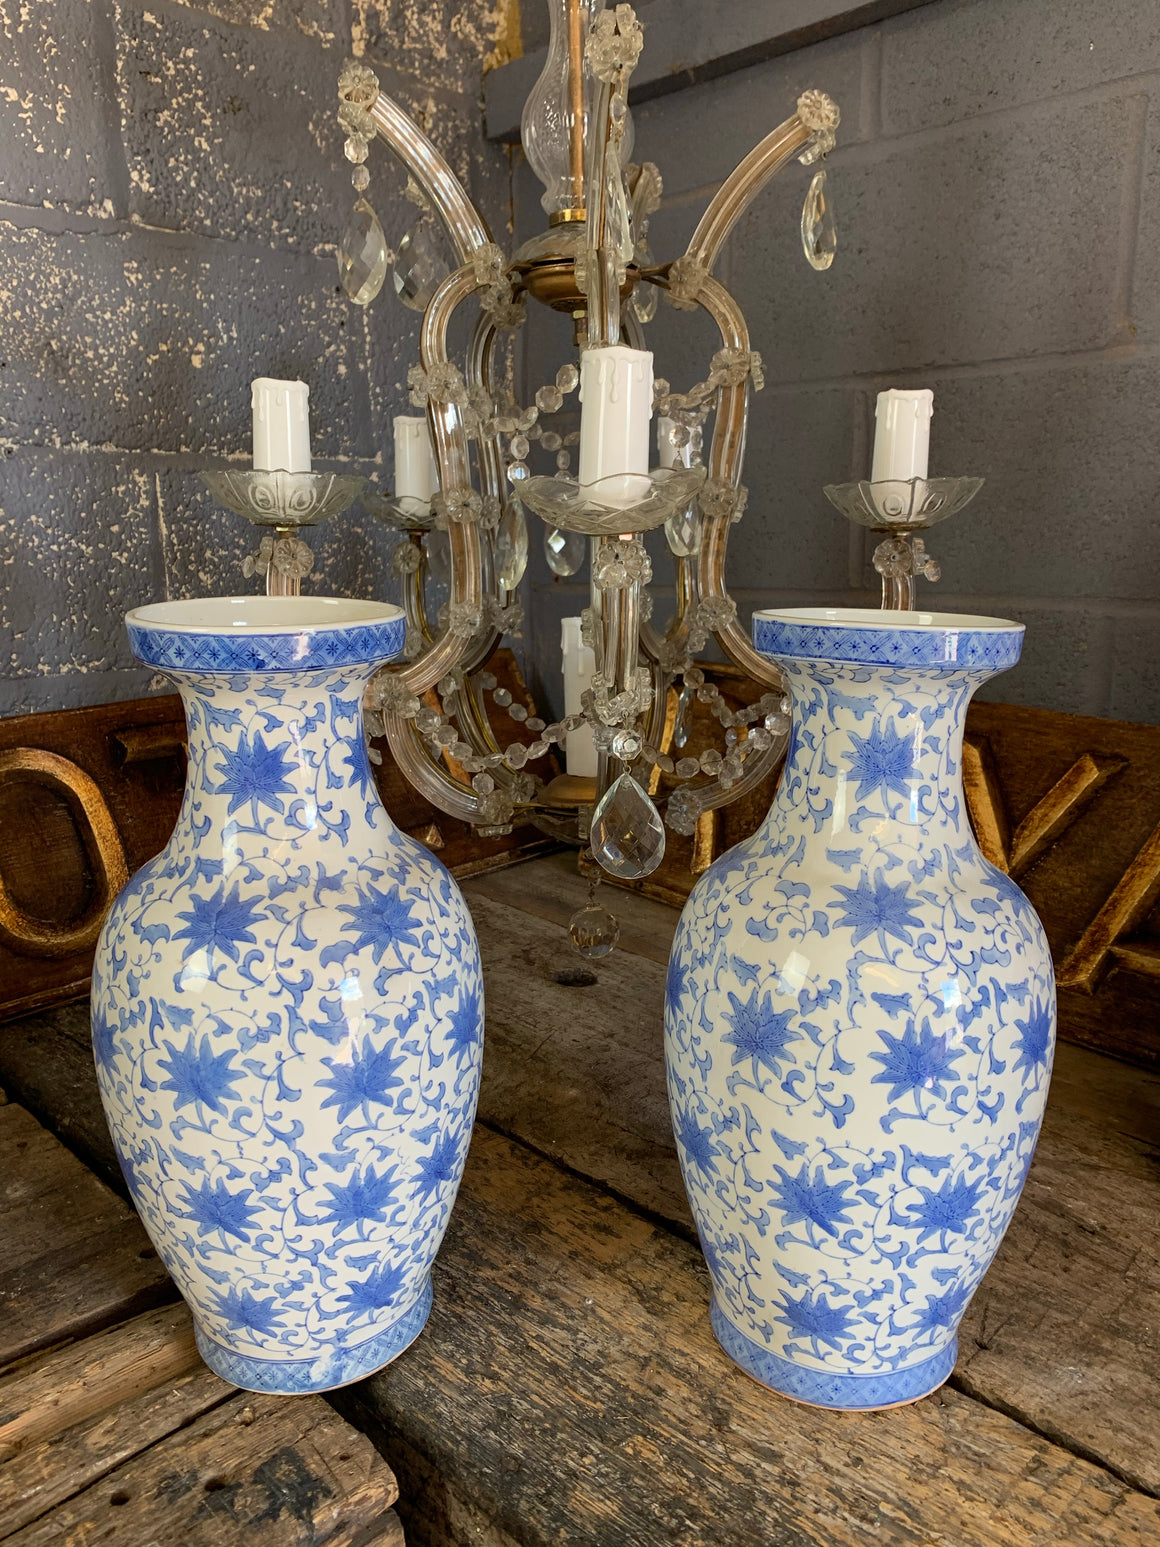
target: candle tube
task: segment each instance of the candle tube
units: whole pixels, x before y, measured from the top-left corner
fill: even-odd
[[[582,694],[590,685],[595,669],[595,657],[592,648],[584,644],[582,638],[582,620],[578,617],[564,617],[562,621],[563,678],[564,682],[565,716],[582,713]],[[595,777],[597,773],[597,754],[594,743],[592,724],[586,724],[567,732],[565,751],[567,773],[572,776]]]
[[[253,441],[253,467],[259,471],[285,470],[292,473],[305,473],[311,470],[308,387],[305,382],[258,378],[252,382]]]
[[[395,493],[397,497],[408,497],[428,503],[439,487],[438,465],[435,458],[427,418],[422,416],[396,416],[393,421],[395,462]]]
[[[876,431],[871,476],[872,482],[926,478],[928,471],[930,422],[933,411],[933,392],[929,389],[904,390],[890,389],[877,394]]]
[[[579,482],[582,488],[600,483],[591,497],[610,508],[627,507],[647,496],[653,380],[651,352],[618,345],[586,349],[581,356],[580,400],[582,405],[579,465]]]

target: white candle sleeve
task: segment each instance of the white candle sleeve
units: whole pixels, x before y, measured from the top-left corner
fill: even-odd
[[[590,686],[595,670],[595,657],[592,648],[584,644],[582,638],[582,620],[578,617],[562,618],[562,639],[565,716],[582,713],[581,695]],[[565,750],[567,774],[580,777],[595,777],[597,773],[597,754],[593,739],[593,726],[586,724],[567,733]]]
[[[300,381],[284,381],[268,378],[257,378],[252,383],[253,439],[253,467],[259,471],[285,470],[294,473],[311,472],[308,385]]]
[[[610,508],[625,507],[647,497],[653,381],[653,354],[618,345],[584,350],[581,359],[580,399],[582,408],[578,482],[582,487],[600,484],[591,497]]]
[[[396,416],[393,420],[395,464],[395,492],[397,497],[408,497],[428,503],[439,488],[438,470],[426,417],[410,416]]]
[[[933,392],[929,389],[904,390],[890,389],[877,394],[876,430],[871,478],[872,482],[926,478],[928,473],[930,422],[933,412]]]

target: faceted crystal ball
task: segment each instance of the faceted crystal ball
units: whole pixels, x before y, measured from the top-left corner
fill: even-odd
[[[574,947],[580,955],[590,959],[597,959],[608,955],[618,942],[620,930],[618,920],[611,912],[590,901],[586,906],[575,913],[569,922],[569,931]]]

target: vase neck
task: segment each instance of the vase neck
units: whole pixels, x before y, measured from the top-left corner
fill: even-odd
[[[391,824],[379,798],[367,757],[362,712],[363,693],[375,667],[355,666],[329,670],[220,675],[207,673],[175,674],[185,706],[189,739],[187,786],[177,830],[196,837],[199,853],[221,847],[224,860],[257,857],[323,842],[345,849],[373,832],[381,835]]]
[[[972,694],[991,671],[884,667],[847,663],[787,661],[781,663],[793,699],[793,724],[790,747],[775,806],[779,821],[800,821],[829,843],[845,835],[859,841],[868,831],[895,823],[914,828],[934,824],[968,833],[962,795],[961,752],[966,710]]]

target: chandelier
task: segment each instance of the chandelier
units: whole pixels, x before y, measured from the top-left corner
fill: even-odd
[[[778,671],[749,643],[725,584],[727,539],[747,508],[742,472],[750,391],[762,388],[761,364],[739,305],[712,272],[729,233],[766,182],[795,159],[813,170],[802,215],[804,255],[819,270],[834,260],[835,230],[823,159],[834,145],[839,109],[820,90],[803,93],[794,113],[758,143],[713,195],[685,252],[656,262],[648,246],[649,216],[660,204],[662,181],[655,165],[630,161],[634,133],[626,93],[643,44],[642,26],[627,3],[606,10],[604,0],[547,0],[552,28],[545,67],[524,108],[521,142],[541,183],[548,227],[507,258],[443,156],[359,61],[344,66],[338,115],[357,199],[339,246],[340,281],[351,302],[368,306],[384,286],[422,316],[418,360],[409,371],[410,400],[426,416],[395,421],[395,493],[362,495],[372,513],[401,534],[392,556],[409,628],[402,664],[375,679],[367,704],[372,733],[383,733],[405,778],[433,805],[493,837],[527,821],[592,851],[588,873],[636,881],[661,864],[667,828],[688,836],[709,813],[760,785],[785,750],[789,710]],[[561,577],[589,568],[592,595],[571,643],[593,668],[558,723],[531,718],[488,669],[489,656],[522,619],[517,594],[528,557],[528,511],[541,520],[548,564]],[[662,298],[676,311],[705,310],[721,335],[704,380],[681,388],[654,377],[644,335]],[[572,317],[576,353],[521,403],[503,363],[505,336],[526,324],[529,300]],[[378,136],[405,168],[417,222],[393,253],[369,199],[369,146]],[[764,693],[750,706],[733,710],[694,661],[711,639]],[[722,747],[674,759],[685,739],[664,721],[671,690],[686,721],[695,700],[710,706],[722,726]],[[288,529],[258,550],[272,591],[295,591],[310,554]],[[664,628],[652,618],[652,564],[641,536],[663,526],[673,566],[674,605]],[[583,954],[603,955],[617,939],[617,921],[591,898],[572,922],[572,938]],[[581,773],[541,777],[551,746],[589,752]],[[551,422],[579,389],[580,431],[562,435]],[[446,579],[450,599],[434,618],[425,603],[430,574]],[[468,343],[458,359],[449,351],[452,328],[466,311]],[[533,473],[528,458],[535,443],[556,462],[551,475]],[[506,746],[502,721],[511,717],[536,737]],[[680,781],[664,801],[656,770]],[[331,512],[355,496],[341,488],[329,494]],[[304,519],[317,521],[327,500],[319,498]]]

